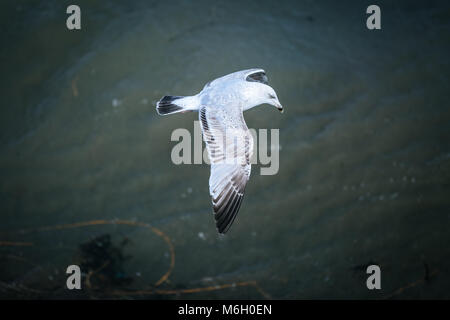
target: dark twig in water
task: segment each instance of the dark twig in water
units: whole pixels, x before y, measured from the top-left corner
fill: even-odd
[[[420,285],[428,283],[432,277],[433,277],[439,273],[437,269],[434,270],[430,272],[429,268],[427,263],[424,263],[425,271],[425,276],[422,278],[412,282],[396,290],[392,293],[384,297],[383,299],[389,299],[402,293],[406,290],[417,286]]]

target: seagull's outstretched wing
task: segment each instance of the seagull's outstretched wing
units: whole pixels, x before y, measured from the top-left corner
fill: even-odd
[[[211,172],[209,182],[209,188],[213,206],[217,229],[221,233],[226,233],[232,224],[240,208],[242,201],[246,184],[250,176],[251,168],[250,160],[253,152],[253,138],[244,120],[242,112],[239,108],[214,108],[205,106],[200,109],[199,116],[203,134],[203,138],[206,144],[211,164]]]

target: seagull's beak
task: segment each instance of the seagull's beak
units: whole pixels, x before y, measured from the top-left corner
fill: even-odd
[[[278,110],[279,110],[282,114],[284,110],[283,109],[282,105],[280,103],[276,103],[276,105],[275,105]]]

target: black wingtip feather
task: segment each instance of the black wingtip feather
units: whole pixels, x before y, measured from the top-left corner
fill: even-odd
[[[227,203],[226,207],[221,214],[220,218],[216,220],[216,225],[217,229],[220,234],[224,234],[229,230],[235,219],[242,203],[243,197],[243,195],[237,194],[233,198],[232,200]]]
[[[231,227],[236,217],[242,203],[243,196],[239,195],[233,204],[232,208],[231,208],[226,217],[226,218],[222,223],[220,227],[220,233],[225,234]]]

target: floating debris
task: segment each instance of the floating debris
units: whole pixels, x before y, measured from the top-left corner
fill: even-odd
[[[363,264],[357,265],[351,267],[350,270],[354,272],[354,274],[363,272],[365,275],[367,268],[371,265],[376,265],[380,266],[381,265],[373,260],[369,260],[368,262]]]
[[[212,282],[215,280],[211,277],[205,277],[200,280],[203,282]]]
[[[203,232],[199,232],[198,235],[198,237],[202,240],[206,240],[206,237],[204,233]]]
[[[118,99],[114,98],[112,101],[112,106],[115,108],[121,105],[123,103]]]
[[[119,246],[113,245],[110,234],[106,234],[97,237],[79,246],[79,251],[80,269],[87,274],[90,286],[97,289],[103,289],[111,287],[124,286],[129,284],[132,282],[132,278],[127,276],[124,271],[123,263],[128,258],[123,253],[123,247],[128,243],[128,239],[124,239]]]

